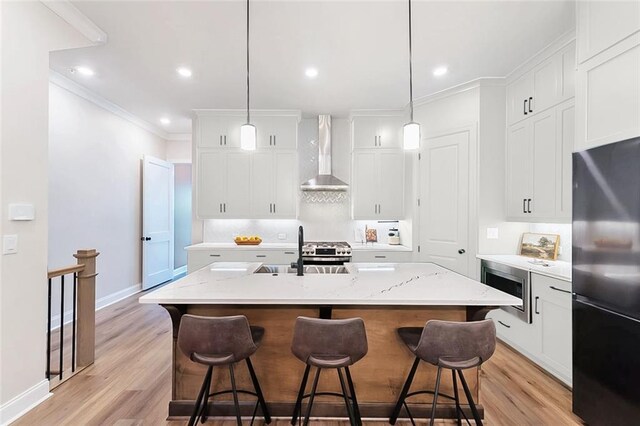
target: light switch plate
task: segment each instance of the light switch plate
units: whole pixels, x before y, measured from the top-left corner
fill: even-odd
[[[499,239],[499,228],[487,228],[487,239]]]
[[[3,254],[7,255],[8,254],[16,254],[18,251],[18,235],[12,234],[14,235],[4,235],[3,238]]]
[[[30,221],[35,219],[35,209],[33,204],[9,204],[9,220],[16,221]]]

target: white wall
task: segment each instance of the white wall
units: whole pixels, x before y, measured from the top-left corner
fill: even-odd
[[[2,256],[0,262],[0,424],[6,423],[22,411],[31,407],[48,394],[48,383],[45,379],[45,338],[47,307],[46,275],[47,271],[47,241],[48,105],[49,51],[90,45],[89,41],[40,2],[0,2],[2,75],[1,84],[1,128],[0,230],[1,234],[17,234],[19,253]],[[36,214],[35,221],[21,222],[8,221],[8,204],[15,202],[34,203]]]
[[[139,289],[141,281],[141,161],[144,154],[164,159],[166,155],[166,141],[146,130],[51,82],[50,88],[49,164],[49,269],[75,263],[72,255],[78,248],[95,248],[101,253],[98,259],[97,300],[121,297]],[[54,314],[59,314],[59,306],[54,298]]]
[[[191,140],[168,140],[166,144],[166,160],[170,162],[177,163],[192,163],[192,145]]]

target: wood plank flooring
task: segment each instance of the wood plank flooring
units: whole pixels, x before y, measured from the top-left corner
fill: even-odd
[[[97,312],[96,321],[96,363],[54,390],[54,395],[18,420],[14,425],[115,425],[119,426],[148,425],[186,425],[186,420],[166,421],[168,403],[171,392],[171,323],[167,312],[160,306],[138,304],[136,295]],[[505,345],[500,343],[494,356],[482,367],[481,403],[485,406],[486,425],[582,425],[581,421],[571,413],[571,392],[526,359]],[[317,426],[347,426],[347,421],[322,419],[311,423]],[[231,419],[206,422],[218,426],[232,426],[236,423]],[[289,419],[276,419],[271,425],[284,426],[289,425]],[[363,422],[368,426],[384,424],[381,420]],[[456,424],[451,421],[438,421],[437,424]]]

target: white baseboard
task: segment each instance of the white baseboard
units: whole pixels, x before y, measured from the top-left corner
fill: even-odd
[[[111,305],[139,292],[142,290],[142,285],[139,283],[96,300],[96,311],[97,311]],[[60,326],[60,314],[52,317],[51,329],[56,331]],[[71,323],[73,318],[72,316],[73,312],[72,310],[65,311],[64,320],[64,325]]]
[[[22,416],[48,398],[54,394],[49,392],[49,380],[42,380],[42,381],[33,386],[0,406],[0,426],[8,425]]]
[[[175,277],[179,275],[187,272],[187,265],[184,265],[184,266],[174,269],[173,274],[174,278]]]

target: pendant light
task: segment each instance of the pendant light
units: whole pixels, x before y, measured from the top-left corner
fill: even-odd
[[[409,60],[410,82],[410,121],[404,125],[403,132],[403,146],[405,150],[409,150],[418,149],[420,144],[420,125],[414,121],[413,95],[412,66],[412,13],[411,0],[408,0],[409,10],[408,18],[409,16]]]
[[[256,149],[256,141],[257,137],[256,132],[256,127],[250,123],[250,88],[249,65],[249,28],[250,30],[249,21],[249,0],[247,0],[246,5],[246,58],[247,80],[247,122],[240,127],[240,143],[241,149],[250,151]]]

